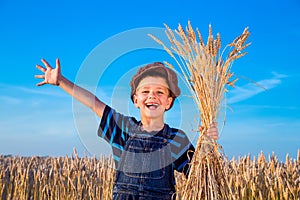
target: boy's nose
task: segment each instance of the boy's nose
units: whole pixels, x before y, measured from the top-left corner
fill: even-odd
[[[150,91],[148,97],[148,98],[152,99],[157,97],[156,96],[154,92],[152,91]]]

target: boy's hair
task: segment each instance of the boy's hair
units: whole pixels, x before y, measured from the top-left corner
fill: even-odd
[[[180,95],[180,90],[178,86],[178,79],[176,73],[172,70],[164,65],[163,63],[159,62],[153,62],[155,63],[148,64],[140,68],[139,69],[136,74],[132,77],[132,79],[130,83],[131,91],[131,99],[134,103],[133,97],[139,84],[142,79],[149,76],[154,77],[160,77],[165,78],[166,81],[169,87],[169,94],[173,99],[173,100],[169,109],[172,107],[175,99],[177,97]]]

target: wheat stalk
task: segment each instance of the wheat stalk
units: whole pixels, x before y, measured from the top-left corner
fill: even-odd
[[[233,79],[233,73],[231,69],[233,61],[245,55],[247,53],[242,51],[251,44],[249,43],[245,44],[249,34],[248,28],[220,53],[221,43],[221,38],[219,33],[214,40],[211,24],[209,27],[209,33],[206,45],[205,45],[201,34],[199,30],[194,31],[190,22],[184,30],[180,24],[175,32],[165,25],[166,30],[165,32],[168,38],[171,43],[171,47],[167,47],[164,43],[153,35],[149,34],[154,40],[163,46],[163,47],[175,61],[182,73],[188,85],[194,100],[199,108],[201,122],[200,127],[201,136],[198,140],[193,158],[191,162],[190,174],[184,189],[181,193],[182,199],[228,199],[234,196],[227,182],[227,178],[223,168],[224,163],[222,154],[218,151],[219,147],[217,143],[206,136],[206,132],[212,122],[216,120],[219,113],[220,105],[228,86],[233,86],[238,79]],[[224,53],[226,48],[230,48],[228,55],[224,60]],[[168,66],[174,68],[171,64],[166,62]]]

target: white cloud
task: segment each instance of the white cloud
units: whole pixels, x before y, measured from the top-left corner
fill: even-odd
[[[4,102],[6,104],[19,104],[23,101],[19,98],[16,98],[11,96],[3,95],[1,95],[0,98],[0,100]]]
[[[276,87],[282,83],[282,79],[287,77],[287,75],[279,74],[275,72],[272,72],[273,76],[273,77],[269,79],[259,80],[261,81],[249,83],[240,87],[238,86],[234,87],[236,88],[230,91],[230,96],[227,100],[229,104],[231,104],[239,102],[250,98],[258,94]]]
[[[1,93],[11,94],[15,94],[20,95],[20,92],[24,94],[29,94],[46,95],[60,97],[65,97],[66,95],[65,93],[61,92],[61,90],[57,87],[54,86],[50,87],[45,86],[35,87],[27,87],[19,85],[13,85],[0,83],[0,89]]]

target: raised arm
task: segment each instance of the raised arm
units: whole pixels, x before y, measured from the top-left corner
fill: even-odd
[[[45,66],[45,67],[39,66],[41,65],[36,65],[37,68],[45,74],[41,75],[35,75],[36,78],[44,79],[44,80],[38,83],[37,86],[41,86],[47,84],[55,85],[60,87],[61,88],[73,97],[91,109],[101,118],[105,107],[105,104],[96,97],[95,95],[88,91],[78,86],[70,81],[62,75],[60,67],[60,63],[59,59],[56,59],[56,67],[52,68],[48,62],[46,60],[42,59],[42,61]]]

